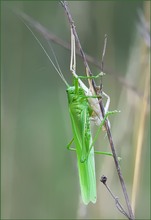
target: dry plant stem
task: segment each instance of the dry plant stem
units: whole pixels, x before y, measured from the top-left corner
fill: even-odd
[[[112,197],[115,201],[116,206],[119,211],[128,218],[129,218],[128,214],[126,213],[123,207],[119,201],[118,197],[114,196],[114,195],[107,184],[107,177],[103,175],[100,180],[105,186],[107,190],[108,190]]]
[[[129,214],[129,218],[130,220],[134,219],[134,217],[131,206],[127,191],[125,183],[123,177],[120,167],[118,160],[118,159],[115,149],[111,133],[110,128],[108,122],[108,120],[106,120],[105,123],[105,129],[106,127],[107,134],[109,141],[113,156],[116,168],[120,181],[123,192],[127,206]],[[104,108],[102,100],[100,102],[100,106],[103,118],[104,118]]]
[[[104,59],[106,50],[107,40],[107,36],[105,33],[104,42],[104,46],[101,60],[101,67],[100,65],[101,72],[104,72]],[[102,82],[102,77],[101,75],[100,86],[100,93],[102,94],[103,83]]]
[[[55,35],[49,31],[42,25],[38,22],[36,21],[28,15],[22,12],[15,11],[14,13],[20,16],[26,21],[37,31],[47,40],[50,40],[55,43],[65,48],[65,49],[70,50],[70,44],[64,41],[60,38]],[[138,89],[129,82],[122,77],[117,74],[110,73],[111,71],[105,69],[104,73],[105,72],[107,74],[112,75],[114,80],[117,80],[124,86],[128,89],[132,90],[135,94],[141,98],[142,96],[143,98],[143,93],[139,91],[138,90]],[[85,53],[86,60],[90,63],[101,69],[100,61],[97,61],[96,59],[89,55]],[[81,53],[78,51],[76,51],[76,54],[79,56],[81,56]],[[148,104],[149,106],[149,102],[147,99]]]
[[[147,105],[146,101],[145,101],[149,94],[148,95],[149,91],[150,79],[149,80],[150,76],[148,73],[145,80],[145,84],[144,88],[145,88],[144,94],[144,98],[141,102],[141,105],[139,106],[143,106],[143,107],[139,116],[140,118],[140,120],[138,132],[138,137],[136,147],[136,153],[134,171],[133,183],[132,194],[132,204],[133,212],[135,212],[135,207],[137,200],[136,202],[138,187],[139,189],[140,177],[140,171],[142,155],[143,147],[143,141],[145,129],[145,125],[147,109]],[[149,74],[149,71],[148,72]]]
[[[141,76],[140,81],[144,82],[144,94],[143,98],[138,105],[140,109],[139,110],[139,122],[137,127],[138,129],[137,140],[136,147],[134,171],[133,179],[132,196],[132,207],[134,214],[135,212],[137,200],[137,197],[140,185],[140,175],[141,177],[140,171],[142,166],[141,161],[142,163],[142,153],[144,149],[143,140],[144,142],[145,132],[145,125],[147,117],[147,109],[148,107],[146,101],[149,97],[150,81],[150,63],[149,50],[148,50],[150,46],[150,37],[147,22],[149,25],[150,13],[149,9],[150,3],[145,1],[144,5],[146,10],[144,10],[144,16],[142,11],[139,11],[139,13],[140,23],[138,24],[139,28],[139,34],[140,32],[143,38],[142,47],[142,59],[141,63],[142,63],[141,69],[143,73]],[[136,121],[138,118],[137,116]]]
[[[100,69],[103,71],[104,69],[104,59],[106,50],[107,40],[107,35],[105,34],[104,42],[104,46],[102,56]]]
[[[111,151],[112,149],[113,156],[115,163],[116,169],[119,177],[123,192],[127,206],[129,214],[129,219],[132,220],[134,219],[134,217],[130,203],[130,202],[126,188],[124,181],[119,164],[117,156],[113,142],[112,136],[111,133],[108,122],[108,120],[105,121],[105,126],[107,133],[108,138],[110,143]],[[66,13],[71,27],[73,31],[73,33],[75,37],[76,42],[82,56],[85,67],[88,71],[91,76],[92,74],[89,67],[85,56],[80,43],[76,30],[74,24],[74,22],[71,15],[66,2],[65,1],[61,1],[61,3],[63,7],[64,8]],[[99,105],[100,103],[100,107],[102,114],[103,118],[105,115],[104,108],[102,100],[100,100]],[[96,91],[95,83],[93,83],[94,91]]]

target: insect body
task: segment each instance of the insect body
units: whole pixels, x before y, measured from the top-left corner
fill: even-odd
[[[95,171],[94,152],[94,148],[92,148],[90,152],[89,152],[92,142],[92,137],[90,127],[90,118],[92,111],[90,108],[88,101],[82,88],[73,86],[74,87],[69,87],[67,90],[68,100],[69,110],[72,126],[74,141],[76,148],[76,150],[78,165],[79,178],[80,182],[82,198],[84,203],[87,204],[91,201],[91,202],[95,203],[96,201],[96,182]],[[87,154],[89,156],[86,158]]]
[[[92,115],[93,111],[93,110],[90,105],[88,100],[88,96],[85,96],[85,91],[78,85],[78,81],[79,80],[75,79],[75,86],[69,87],[67,88],[68,104],[72,127],[73,137],[72,141],[67,145],[67,148],[71,150],[76,151],[78,164],[78,169],[80,185],[83,202],[87,205],[90,202],[96,203],[96,185],[95,168],[94,149],[93,145],[95,141],[98,136],[98,134],[104,124],[105,120],[106,120],[107,116],[114,113],[114,111],[110,112],[106,114],[104,119],[102,120],[96,136],[92,140],[92,136],[90,126],[90,119]],[[112,156],[112,154],[107,152],[97,152],[98,154],[102,154]],[[75,145],[76,148],[72,148],[70,147],[73,141],[74,141]]]
[[[108,112],[109,102],[109,97],[104,93],[103,93],[108,99],[107,103],[105,107],[105,111],[106,115],[102,119],[101,112],[98,107],[99,105],[97,97],[93,94],[90,77],[84,77],[88,78],[90,89],[87,88],[80,78],[76,73],[75,68],[76,64],[75,55],[75,39],[71,30],[71,56],[70,69],[73,75],[74,81],[74,86],[69,86],[64,77],[61,71],[55,55],[53,50],[52,50],[57,66],[56,66],[39,40],[27,24],[24,22],[27,27],[33,35],[36,40],[43,50],[57,72],[66,85],[67,87],[67,91],[69,111],[71,120],[73,134],[73,138],[71,142],[66,147],[71,150],[76,151],[77,157],[79,178],[82,197],[84,204],[91,202],[96,203],[96,182],[95,171],[94,150],[93,145],[95,141],[98,136],[98,131],[96,135],[93,140],[90,127],[90,123],[91,117],[99,126],[100,131],[102,127],[109,114],[113,114],[115,112]],[[111,153],[103,152],[96,152],[99,154],[112,155]],[[70,147],[74,140],[75,148]],[[49,44],[50,48],[52,46]]]

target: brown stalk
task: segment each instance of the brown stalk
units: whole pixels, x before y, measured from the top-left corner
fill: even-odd
[[[108,120],[105,121],[105,126],[106,130],[110,145],[114,160],[116,168],[119,178],[123,192],[125,199],[128,210],[129,216],[128,218],[131,220],[135,219],[134,218],[134,217],[131,206],[127,191],[125,183],[123,177],[118,160],[118,158],[115,149],[112,137],[111,132],[109,125]],[[73,19],[72,18],[71,14],[68,7],[67,2],[63,1],[61,1],[61,3],[67,15],[69,23],[73,31],[73,35],[74,34],[77,46],[78,47],[84,63],[85,68],[87,69],[90,75],[92,75],[92,74],[87,62],[86,57],[81,46],[76,30]],[[101,99],[99,102],[103,118],[105,116],[104,105],[103,107],[103,102]],[[96,86],[93,80],[93,85],[95,93],[96,91]]]

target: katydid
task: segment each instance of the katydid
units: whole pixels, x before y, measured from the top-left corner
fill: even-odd
[[[36,40],[41,47],[51,63],[61,78],[63,80],[67,87],[68,104],[72,127],[73,137],[72,141],[67,145],[67,148],[76,151],[78,163],[78,168],[80,184],[81,192],[83,201],[86,205],[90,202],[96,203],[96,182],[95,171],[94,150],[93,145],[97,137],[99,132],[102,128],[106,119],[107,119],[108,115],[112,114],[117,111],[108,112],[108,109],[110,100],[108,96],[104,93],[103,94],[108,98],[107,103],[105,107],[105,115],[104,119],[99,108],[98,96],[96,96],[92,90],[91,81],[91,77],[87,76],[85,77],[81,77],[76,74],[75,68],[76,64],[75,47],[75,41],[74,36],[71,29],[71,56],[70,69],[73,75],[74,86],[69,86],[63,75],[61,71],[56,57],[53,50],[52,50],[57,66],[53,62],[42,44],[27,24],[24,22],[27,27],[33,35]],[[98,131],[93,140],[90,127],[90,123],[91,117],[93,121],[94,120],[99,127]],[[89,82],[90,89],[87,88],[80,78],[87,78]],[[111,153],[105,152],[96,152],[99,154],[112,155]],[[70,147],[74,140],[75,148]]]
[[[75,79],[75,86],[69,87],[67,89],[68,98],[69,110],[72,126],[73,135],[73,139],[69,144],[67,149],[76,150],[78,162],[78,167],[79,175],[81,190],[82,197],[84,204],[88,204],[90,202],[96,203],[96,181],[95,172],[94,153],[93,142],[90,126],[90,117],[93,111],[90,107],[89,103],[83,89],[77,84]],[[73,141],[74,140],[76,148],[70,148],[70,146]],[[97,152],[101,154],[111,155],[113,154],[102,152]],[[112,112],[108,112],[105,117],[106,118],[108,115],[114,113]],[[102,128],[105,118],[101,124],[100,128]]]

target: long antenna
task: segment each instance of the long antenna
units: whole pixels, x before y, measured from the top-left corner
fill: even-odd
[[[20,17],[20,16],[19,14],[19,18],[24,24],[32,34],[37,42],[40,46],[44,52],[54,68],[63,81],[66,85],[68,88],[69,86],[69,85],[65,79],[63,74],[61,70],[55,54],[51,44],[50,43],[49,41],[48,44],[51,50],[55,60],[56,64],[56,66],[50,57],[48,53],[38,38],[34,33],[29,26],[30,25],[27,25],[25,21]]]

